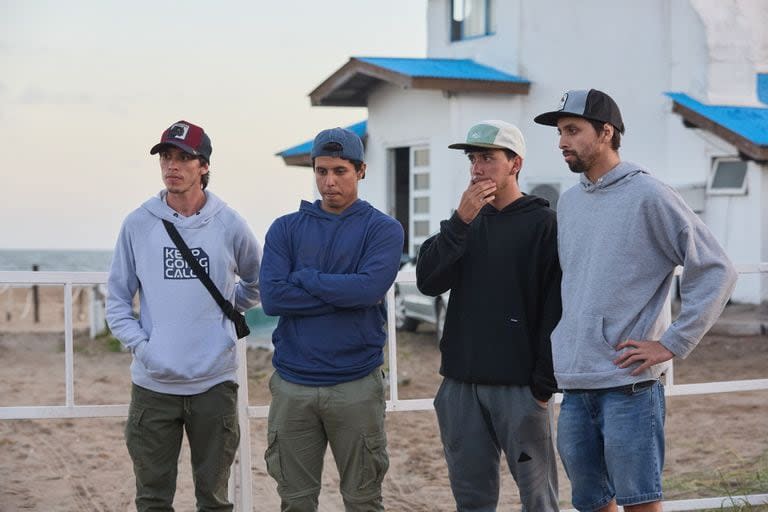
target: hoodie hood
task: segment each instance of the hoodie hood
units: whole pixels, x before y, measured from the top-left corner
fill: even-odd
[[[634,163],[622,161],[607,173],[598,179],[595,183],[591,182],[585,173],[580,175],[580,185],[585,192],[593,192],[598,190],[614,188],[630,181],[635,176],[639,174],[650,174],[646,170]]]
[[[315,202],[301,201],[299,210],[303,213],[311,215],[315,217],[322,218],[329,220],[335,220],[342,219],[356,215],[366,211],[372,207],[369,203],[360,199],[358,199],[339,214],[333,214],[322,209],[321,204],[321,200],[316,200]]]
[[[497,210],[493,205],[488,204],[483,207],[480,212],[481,215],[494,215],[517,214],[544,207],[549,207],[549,202],[545,199],[532,195],[523,194],[523,196],[514,201],[501,210]]]
[[[222,209],[226,207],[226,203],[224,202],[211,192],[205,190],[206,201],[202,209],[195,215],[185,217],[179,214],[168,205],[166,200],[167,196],[167,190],[163,189],[157,195],[152,197],[142,204],[142,208],[146,210],[156,217],[162,220],[167,220],[173,223],[179,228],[198,228],[204,226],[214,218]]]

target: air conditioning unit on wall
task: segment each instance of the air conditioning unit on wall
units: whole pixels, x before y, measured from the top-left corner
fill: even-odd
[[[550,207],[554,210],[556,210],[561,188],[560,183],[554,182],[549,182],[545,183],[529,183],[529,189],[528,193],[545,199],[550,202]]]

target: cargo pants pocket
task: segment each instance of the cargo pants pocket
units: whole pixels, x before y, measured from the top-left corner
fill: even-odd
[[[358,489],[360,491],[372,490],[380,486],[389,467],[389,459],[386,448],[387,444],[386,436],[384,432],[379,432],[371,434],[363,435],[364,448],[360,482]]]
[[[268,474],[280,485],[285,483],[280,453],[277,431],[268,431],[268,445],[264,456]]]

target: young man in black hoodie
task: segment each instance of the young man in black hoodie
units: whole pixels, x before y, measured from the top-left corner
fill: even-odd
[[[483,121],[470,128],[466,141],[448,147],[464,150],[470,160],[471,180],[451,218],[442,222],[440,232],[422,244],[417,265],[417,283],[421,292],[434,297],[451,289],[441,349],[441,374],[444,378],[434,401],[452,489],[459,510],[496,510],[500,480],[500,455],[503,450],[510,470],[518,486],[524,509],[540,512],[559,511],[556,463],[551,431],[551,397],[556,388],[551,359],[550,335],[560,316],[560,272],[556,243],[556,216],[543,199],[521,193],[517,180],[525,154],[525,141],[518,127],[502,121]]]

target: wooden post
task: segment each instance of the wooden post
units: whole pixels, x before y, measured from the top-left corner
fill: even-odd
[[[39,323],[39,294],[38,285],[34,284],[33,287],[33,297],[34,319],[34,323]],[[39,271],[39,264],[33,264],[32,269],[34,271]]]

